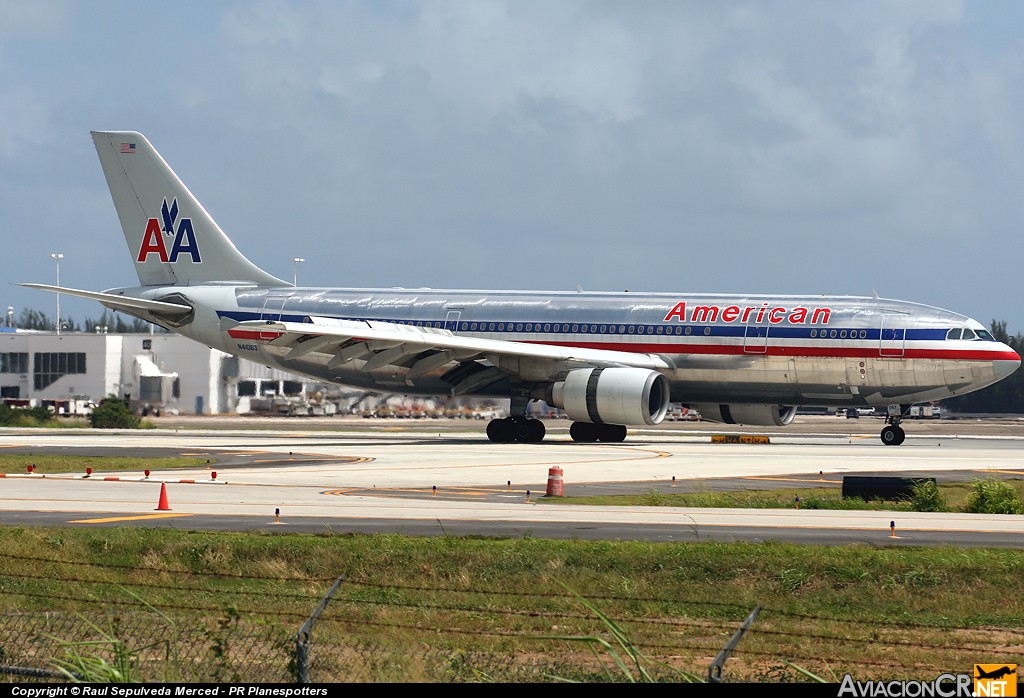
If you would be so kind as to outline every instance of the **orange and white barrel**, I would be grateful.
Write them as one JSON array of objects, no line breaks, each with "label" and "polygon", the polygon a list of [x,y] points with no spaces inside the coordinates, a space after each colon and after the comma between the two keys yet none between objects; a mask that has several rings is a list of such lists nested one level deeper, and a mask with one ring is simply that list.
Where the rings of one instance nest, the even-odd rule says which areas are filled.
[{"label": "orange and white barrel", "polygon": [[559,466],[554,466],[549,469],[546,494],[548,496],[563,496],[563,471]]}]

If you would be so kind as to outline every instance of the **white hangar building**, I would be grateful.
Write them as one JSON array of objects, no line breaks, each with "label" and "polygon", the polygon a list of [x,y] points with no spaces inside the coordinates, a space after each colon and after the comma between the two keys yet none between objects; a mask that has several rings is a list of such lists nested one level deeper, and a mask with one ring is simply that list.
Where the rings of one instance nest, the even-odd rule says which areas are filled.
[{"label": "white hangar building", "polygon": [[20,404],[53,404],[72,413],[87,400],[96,402],[110,394],[127,397],[133,408],[141,412],[196,414],[247,412],[259,401],[263,410],[272,399],[283,401],[286,396],[304,403],[308,393],[320,389],[320,385],[305,381],[291,374],[227,354],[175,334],[105,334],[40,332],[0,328],[0,398]]}]

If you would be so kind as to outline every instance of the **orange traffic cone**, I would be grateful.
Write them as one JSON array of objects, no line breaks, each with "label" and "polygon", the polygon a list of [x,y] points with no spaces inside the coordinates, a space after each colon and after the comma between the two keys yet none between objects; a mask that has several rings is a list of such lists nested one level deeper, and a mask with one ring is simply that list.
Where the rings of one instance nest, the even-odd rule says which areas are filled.
[{"label": "orange traffic cone", "polygon": [[165,483],[161,483],[161,488],[159,500],[156,510],[161,511],[170,510],[170,505],[169,507],[167,492]]}]

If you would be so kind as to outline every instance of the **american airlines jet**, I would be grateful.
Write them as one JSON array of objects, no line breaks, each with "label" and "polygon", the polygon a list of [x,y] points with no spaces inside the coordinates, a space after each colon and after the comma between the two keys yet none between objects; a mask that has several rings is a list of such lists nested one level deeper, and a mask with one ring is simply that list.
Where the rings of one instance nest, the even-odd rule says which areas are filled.
[{"label": "american airlines jet", "polygon": [[696,408],[705,420],[734,424],[783,426],[791,422],[799,406],[876,407],[887,412],[881,442],[896,446],[905,440],[901,422],[911,405],[976,391],[1013,373],[1021,358],[973,319],[935,307],[897,300],[841,296],[811,296],[333,288],[296,287],[262,270],[244,257],[142,134],[134,132],[93,132],[93,138],[140,284],[96,292],[33,283],[26,286],[88,298],[229,353],[316,379],[368,389],[410,394],[510,398],[511,416],[489,422],[486,435],[494,442],[539,442],[545,437],[544,423],[527,417],[527,404],[536,399],[563,410],[572,421],[570,435],[577,442],[623,442],[628,426],[658,425],[674,401]]}]

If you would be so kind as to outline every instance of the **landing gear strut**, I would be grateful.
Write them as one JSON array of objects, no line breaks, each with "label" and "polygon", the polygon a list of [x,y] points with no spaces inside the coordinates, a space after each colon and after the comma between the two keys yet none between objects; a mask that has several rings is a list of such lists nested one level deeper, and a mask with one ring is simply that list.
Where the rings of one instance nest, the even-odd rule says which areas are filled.
[{"label": "landing gear strut", "polygon": [[486,430],[488,438],[491,442],[501,443],[520,442],[539,442],[543,440],[546,432],[545,426],[540,420],[523,417],[508,417],[501,419],[494,419],[489,422]]},{"label": "landing gear strut", "polygon": [[897,446],[903,443],[906,435],[904,430],[899,426],[902,418],[903,410],[901,405],[889,405],[886,419],[887,425],[881,432],[880,438],[883,443],[888,446]]}]

